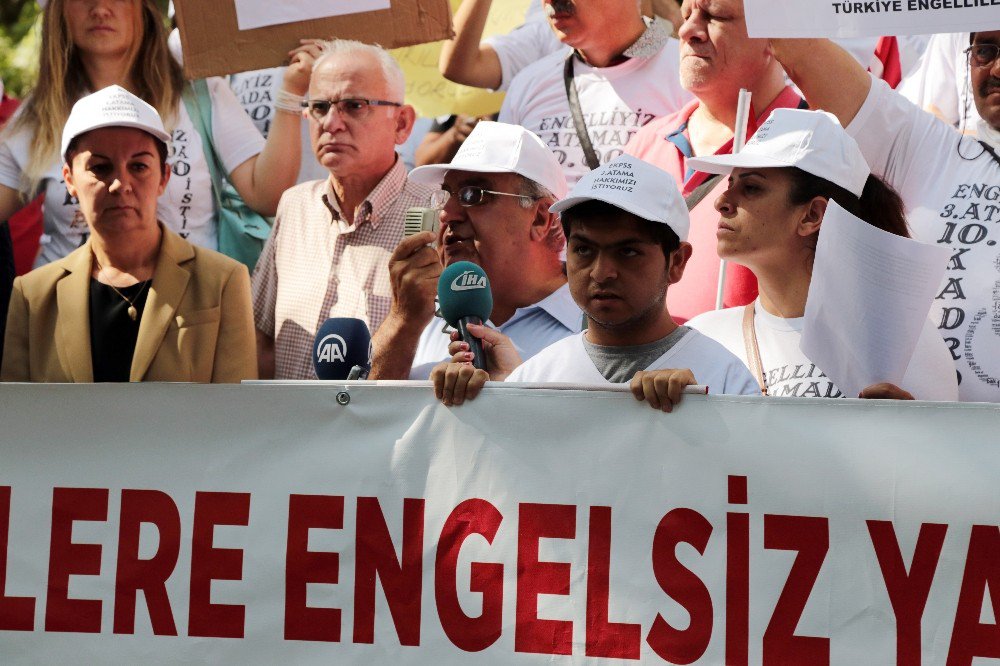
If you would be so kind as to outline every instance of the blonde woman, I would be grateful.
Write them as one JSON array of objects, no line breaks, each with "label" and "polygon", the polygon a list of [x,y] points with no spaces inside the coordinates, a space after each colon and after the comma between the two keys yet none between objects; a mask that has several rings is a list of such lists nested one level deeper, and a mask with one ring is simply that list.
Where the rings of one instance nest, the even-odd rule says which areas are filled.
[{"label": "blonde woman", "polygon": [[[182,99],[185,84],[179,64],[169,54],[163,20],[153,0],[50,0],[44,12],[38,84],[0,138],[0,221],[5,219],[40,191],[45,194],[44,231],[37,267],[67,255],[86,241],[89,231],[78,205],[65,186],[61,173],[62,161],[58,151],[61,133],[74,103],[88,93],[118,84],[157,108],[173,138],[169,161],[173,177],[158,204],[159,219],[170,229],[199,246],[217,248],[215,205],[204,145]],[[286,72],[279,107],[266,143],[222,79],[209,79],[212,144],[232,182],[248,205],[263,215],[273,215],[282,192],[295,183],[301,153],[298,100],[306,93],[315,46],[308,44],[290,53],[293,62]]]}]

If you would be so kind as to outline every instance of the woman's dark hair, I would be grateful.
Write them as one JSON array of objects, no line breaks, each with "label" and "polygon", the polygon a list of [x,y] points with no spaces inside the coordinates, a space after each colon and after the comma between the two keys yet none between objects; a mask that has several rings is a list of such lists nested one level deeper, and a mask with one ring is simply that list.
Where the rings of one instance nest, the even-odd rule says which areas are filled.
[{"label": "woman's dark hair", "polygon": [[792,185],[789,197],[792,204],[797,205],[805,204],[817,196],[836,201],[845,210],[875,227],[902,237],[910,237],[905,215],[904,205],[898,193],[876,175],[869,175],[860,198],[847,190],[825,179],[794,167],[785,169],[791,178]]},{"label": "woman's dark hair", "polygon": [[633,218],[650,238],[654,242],[660,245],[665,256],[669,262],[671,253],[680,247],[680,240],[676,233],[666,224],[651,221],[617,207],[609,203],[597,200],[589,200],[573,206],[561,213],[560,218],[564,233],[567,239],[570,237],[572,223],[588,220],[606,220],[615,219],[623,216]]}]

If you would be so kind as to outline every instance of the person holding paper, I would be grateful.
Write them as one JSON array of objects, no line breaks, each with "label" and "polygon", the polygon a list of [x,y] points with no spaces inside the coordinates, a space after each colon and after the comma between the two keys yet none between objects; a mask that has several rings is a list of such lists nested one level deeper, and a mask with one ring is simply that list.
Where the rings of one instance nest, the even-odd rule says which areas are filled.
[{"label": "person holding paper", "polygon": [[687,385],[704,384],[714,394],[756,394],[756,384],[744,365],[723,346],[696,331],[676,323],[667,308],[666,293],[681,278],[692,249],[686,240],[689,224],[688,211],[668,173],[633,157],[621,156],[583,177],[567,196],[549,209],[559,213],[568,241],[566,270],[571,294],[588,319],[587,330],[554,343],[522,363],[510,338],[487,326],[469,326],[469,331],[484,341],[489,372],[472,367],[467,343],[455,341],[449,349],[453,361],[440,364],[431,372],[437,396],[447,404],[459,404],[476,396],[488,379],[515,382],[557,382],[594,385],[629,382],[635,397],[658,409],[671,411]]},{"label": "person holding paper", "polygon": [[966,52],[972,95],[981,118],[975,136],[966,136],[918,107],[861,69],[849,55],[827,39],[771,39],[771,48],[812,106],[833,113],[859,145],[874,174],[882,176],[899,193],[906,207],[909,224],[915,239],[948,247],[954,252],[930,315],[949,349],[959,376],[959,393],[962,401],[1000,402],[1000,198],[1000,30],[972,33]]},{"label": "person holding paper", "polygon": [[[718,341],[744,361],[754,374],[764,395],[800,397],[844,397],[839,388],[799,348],[817,241],[831,201],[877,228],[901,236],[908,236],[903,208],[898,195],[870,172],[856,142],[850,138],[831,114],[793,109],[776,109],[739,154],[691,159],[689,165],[704,172],[729,175],[728,187],[714,203],[721,216],[717,232],[719,256],[748,267],[758,278],[760,296],[748,306],[703,313],[688,324]],[[926,321],[900,386],[882,381],[865,388],[858,397],[936,400],[957,400],[957,382],[948,352],[930,321]]]},{"label": "person holding paper", "polygon": [[37,267],[65,256],[84,243],[90,233],[79,206],[62,181],[58,139],[75,100],[115,83],[150,102],[161,113],[172,136],[169,162],[174,174],[159,202],[159,219],[169,228],[197,245],[215,249],[218,245],[215,198],[209,168],[209,147],[203,144],[192,109],[210,106],[211,124],[210,141],[231,183],[250,207],[263,215],[273,215],[282,192],[295,183],[300,157],[299,101],[307,88],[314,47],[311,43],[294,52],[282,86],[287,97],[284,112],[276,115],[266,143],[222,79],[209,79],[207,100],[188,92],[181,69],[169,52],[163,18],[154,0],[50,0],[43,16],[38,83],[0,139],[0,219],[4,219],[40,192],[45,194],[44,231]]}]

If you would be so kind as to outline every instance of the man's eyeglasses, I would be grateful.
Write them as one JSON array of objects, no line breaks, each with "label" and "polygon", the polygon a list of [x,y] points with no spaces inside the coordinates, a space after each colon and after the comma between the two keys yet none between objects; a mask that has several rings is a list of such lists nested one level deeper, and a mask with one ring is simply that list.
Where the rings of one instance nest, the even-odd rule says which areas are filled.
[{"label": "man's eyeglasses", "polygon": [[338,100],[332,100],[310,99],[304,100],[301,104],[317,122],[322,122],[328,115],[332,108],[336,108],[339,115],[357,121],[362,121],[368,118],[373,106],[399,107],[403,104],[389,101],[358,98],[346,98]]},{"label": "man's eyeglasses", "polygon": [[985,67],[991,65],[1000,55],[1000,45],[987,43],[974,44],[964,51],[969,57],[971,62],[979,67]]},{"label": "man's eyeglasses", "polygon": [[437,208],[443,208],[452,196],[455,196],[459,205],[465,207],[471,207],[480,205],[484,203],[488,200],[486,195],[506,196],[529,200],[533,200],[533,197],[527,195],[507,193],[489,190],[476,186],[463,186],[457,190],[454,194],[444,189],[434,192],[431,197],[431,206]]}]

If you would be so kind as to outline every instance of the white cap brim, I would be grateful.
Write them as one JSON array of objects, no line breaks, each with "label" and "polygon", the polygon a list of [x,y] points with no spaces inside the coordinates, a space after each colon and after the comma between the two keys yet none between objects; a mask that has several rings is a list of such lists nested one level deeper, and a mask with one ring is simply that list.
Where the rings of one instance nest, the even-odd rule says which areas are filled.
[{"label": "white cap brim", "polygon": [[727,175],[737,168],[783,168],[795,165],[769,156],[750,153],[739,153],[737,154],[722,155],[700,158],[689,158],[686,162],[688,168],[705,173]]},{"label": "white cap brim", "polygon": [[116,127],[137,129],[145,132],[169,146],[172,137],[164,131],[160,131],[145,124],[126,121],[115,120],[90,126],[80,132],[64,138],[64,144],[61,149],[61,154],[64,159],[70,145],[75,138],[94,130],[110,127]]},{"label": "white cap brim", "polygon": [[568,197],[557,202],[550,206],[549,211],[553,213],[560,213],[581,203],[589,201],[600,201],[635,215],[643,219],[656,222],[659,216],[656,212],[644,208],[644,207],[637,205],[629,197],[612,197],[577,196],[573,197]]},{"label": "white cap brim", "polygon": [[472,168],[461,165],[441,164],[434,164],[417,167],[410,172],[409,179],[415,183],[431,185],[441,185],[448,171],[462,171],[472,173],[519,173],[511,169],[487,166]]}]

